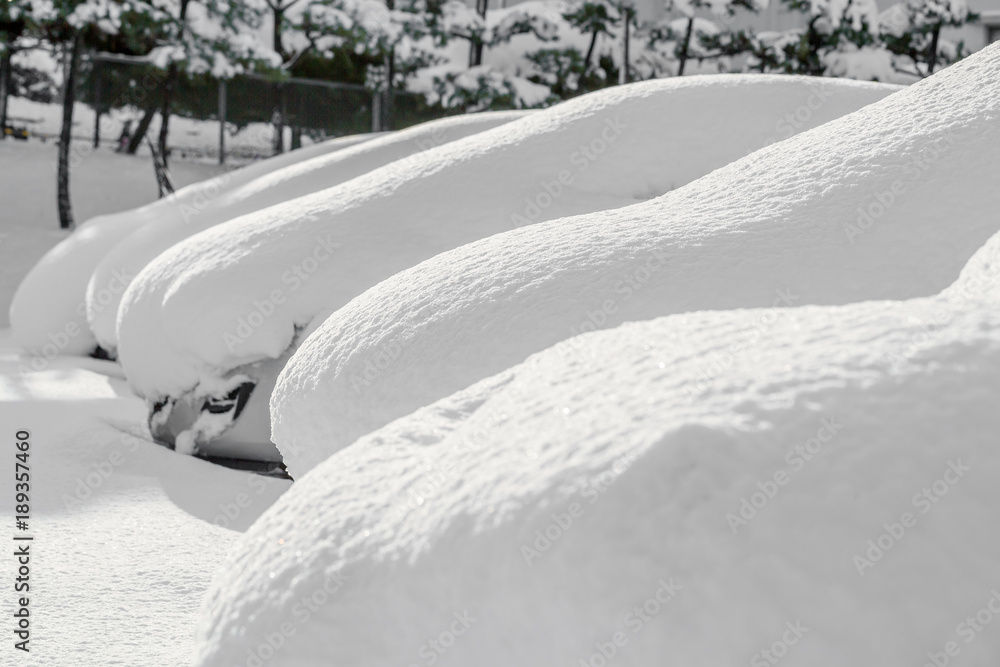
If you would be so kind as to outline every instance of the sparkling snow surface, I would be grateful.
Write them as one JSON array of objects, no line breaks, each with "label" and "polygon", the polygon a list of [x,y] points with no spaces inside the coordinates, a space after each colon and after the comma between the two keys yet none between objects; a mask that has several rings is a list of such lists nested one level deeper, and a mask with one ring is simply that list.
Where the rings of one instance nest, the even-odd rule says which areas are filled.
[{"label": "sparkling snow surface", "polygon": [[[1000,633],[965,619],[1000,601],[996,568],[1000,553],[997,381],[1000,370],[1000,239],[998,235],[972,259],[959,281],[938,296],[904,301],[680,314],[578,336],[360,439],[304,476],[248,532],[207,595],[200,628],[197,666],[228,667],[282,639],[267,665],[312,666],[429,664],[526,667],[588,664],[592,655],[615,650],[615,666],[771,664],[757,652],[784,641],[774,653],[788,666],[919,665],[954,641],[964,665],[993,665],[1000,652]],[[323,599],[307,622],[297,617],[296,604]],[[472,625],[452,625],[456,614]]]},{"label": "sparkling snow surface", "polygon": [[785,117],[790,113],[800,130],[846,114],[897,89],[885,85],[776,76],[713,76],[653,81],[612,88],[575,99],[501,127],[404,159],[337,187],[235,219],[194,236],[162,254],[137,277],[122,300],[118,324],[120,358],[130,382],[145,397],[179,396],[207,380],[255,360],[279,357],[293,341],[297,327],[305,327],[316,315],[329,313],[377,282],[440,252],[531,222],[628,204],[661,194],[797,130]]},{"label": "sparkling snow surface", "polygon": [[868,299],[901,299],[935,294],[954,281],[965,262],[1000,226],[1000,170],[996,157],[1000,150],[1000,47],[995,46],[868,107],[755,153],[654,201],[516,230],[447,252],[385,281],[337,311],[305,341],[283,370],[272,396],[272,437],[295,478],[364,434],[524,360],[528,356],[578,333],[673,313],[709,309],[845,303]]},{"label": "sparkling snow surface", "polygon": [[[98,343],[108,351],[117,348],[116,320],[123,290],[114,292],[109,304],[104,302],[100,291],[122,273],[133,278],[151,261],[171,246],[207,228],[247,213],[337,185],[393,161],[523,117],[526,111],[488,113],[448,118],[383,136],[340,150],[313,157],[309,152],[300,160],[269,172],[236,187],[227,187],[224,178],[219,180],[220,189],[217,196],[207,196],[203,199],[169,211],[166,215],[141,227],[108,252],[91,276],[87,291],[88,319]],[[176,218],[179,210],[182,220]]]},{"label": "sparkling snow surface", "polygon": [[[52,342],[51,337],[65,331],[68,325],[79,330],[59,353],[67,355],[83,355],[92,352],[97,342],[88,325],[86,302],[88,282],[100,262],[115,245],[151,221],[170,221],[173,225],[182,227],[188,210],[201,210],[226,189],[236,189],[271,172],[307,159],[340,150],[369,139],[374,135],[360,135],[331,140],[255,163],[235,171],[181,188],[172,196],[135,209],[94,217],[81,224],[76,231],[50,250],[29,272],[18,287],[10,306],[10,321],[14,339],[22,348],[41,354],[44,346]],[[116,304],[124,288],[123,279],[131,279],[134,275],[121,272],[124,267],[114,267],[111,276],[106,276],[94,292],[101,300],[96,306],[113,317],[111,299],[104,300],[104,291],[112,296]]]}]

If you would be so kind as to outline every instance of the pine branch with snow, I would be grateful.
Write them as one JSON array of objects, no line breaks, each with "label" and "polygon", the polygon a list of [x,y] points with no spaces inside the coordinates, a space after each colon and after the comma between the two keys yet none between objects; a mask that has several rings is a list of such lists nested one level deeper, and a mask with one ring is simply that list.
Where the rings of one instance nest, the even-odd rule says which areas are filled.
[{"label": "pine branch with snow", "polygon": [[957,28],[978,20],[978,15],[970,10],[965,0],[908,0],[884,11],[878,16],[880,37],[887,50],[893,54],[892,66],[895,71],[917,78],[923,78],[948,65],[970,54],[963,42],[954,43],[941,37],[943,28]]}]

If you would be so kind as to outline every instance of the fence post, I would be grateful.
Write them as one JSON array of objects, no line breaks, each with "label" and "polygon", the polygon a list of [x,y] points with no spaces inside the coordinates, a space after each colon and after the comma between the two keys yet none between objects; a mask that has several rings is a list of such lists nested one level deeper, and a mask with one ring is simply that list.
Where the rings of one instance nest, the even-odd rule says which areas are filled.
[{"label": "fence post", "polygon": [[226,80],[220,77],[218,84],[218,105],[219,129],[219,164],[224,166],[226,157],[225,148],[225,140],[227,107],[226,106],[227,101]]},{"label": "fence post", "polygon": [[372,132],[377,132],[381,131],[381,116],[382,118],[381,106],[382,96],[381,91],[374,91],[372,94],[372,113],[371,128]]},{"label": "fence post", "polygon": [[101,90],[102,86],[100,61],[96,58],[92,58],[94,89],[94,100],[95,120],[93,142],[93,146],[95,149],[99,148],[100,140],[101,101]]}]

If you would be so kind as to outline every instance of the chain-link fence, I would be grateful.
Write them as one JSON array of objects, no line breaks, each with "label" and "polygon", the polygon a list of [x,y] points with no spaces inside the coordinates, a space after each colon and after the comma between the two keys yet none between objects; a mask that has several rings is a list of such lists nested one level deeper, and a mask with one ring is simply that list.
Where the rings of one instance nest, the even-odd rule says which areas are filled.
[{"label": "chain-link fence", "polygon": [[[447,110],[427,104],[423,96],[394,90],[390,97],[353,84],[297,78],[272,78],[251,73],[224,80],[207,75],[179,75],[171,95],[171,120],[168,147],[171,152],[216,157],[222,162],[228,157],[251,159],[298,147],[306,141],[386,129],[399,129],[449,114]],[[156,140],[167,72],[144,61],[103,54],[89,58],[80,77],[77,98],[96,111],[92,133],[95,144],[122,142],[122,128],[127,128],[127,138],[134,148],[147,136]]]}]

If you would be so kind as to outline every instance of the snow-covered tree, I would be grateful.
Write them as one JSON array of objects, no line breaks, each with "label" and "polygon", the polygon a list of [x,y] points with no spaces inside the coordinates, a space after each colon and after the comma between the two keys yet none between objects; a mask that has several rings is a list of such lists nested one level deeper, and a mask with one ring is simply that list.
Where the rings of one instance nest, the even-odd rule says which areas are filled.
[{"label": "snow-covered tree", "polygon": [[789,11],[804,14],[805,26],[783,31],[771,31],[756,33],[750,30],[727,30],[704,40],[707,46],[729,56],[746,55],[746,69],[763,72],[771,71],[818,76],[833,76],[872,80],[888,80],[892,78],[889,53],[880,42],[878,32],[878,11],[874,0],[781,0]]},{"label": "snow-covered tree", "polygon": [[[637,65],[641,75],[646,77],[681,76],[690,71],[691,60],[700,64],[706,61],[718,62],[721,69],[728,63],[727,57],[741,52],[746,45],[747,33],[741,32],[724,31],[723,24],[730,24],[732,19],[740,10],[755,13],[768,5],[767,0],[667,0],[668,15],[659,21],[642,26],[639,33],[644,47],[640,52]],[[710,14],[711,19],[697,14]]]},{"label": "snow-covered tree", "polygon": [[24,2],[17,0],[0,0],[0,139],[5,138],[4,128],[6,127],[8,99],[12,88],[13,56],[19,47],[27,25],[27,19],[30,14],[30,8],[25,6]]},{"label": "snow-covered tree", "polygon": [[578,92],[580,78],[585,70],[583,55],[576,48],[550,48],[540,49],[527,55],[530,62],[534,65],[537,72],[531,77],[534,82],[547,86],[555,100],[569,98]]},{"label": "snow-covered tree", "polygon": [[47,0],[31,3],[29,18],[37,34],[55,49],[61,49],[64,55],[62,118],[59,146],[57,178],[57,203],[61,228],[70,228],[74,227],[69,188],[70,148],[76,85],[82,52],[88,42],[102,33],[115,33],[120,27],[123,10],[133,10],[141,4],[140,0],[113,1],[109,0]]},{"label": "snow-covered tree", "polygon": [[621,18],[622,38],[622,64],[619,70],[619,83],[624,84],[631,81],[631,42],[634,31],[639,28],[637,11],[630,0],[620,0],[615,6],[618,13]]},{"label": "snow-covered tree", "polygon": [[238,3],[224,0],[150,0],[158,13],[161,44],[150,55],[153,62],[167,71],[162,88],[160,115],[161,119],[158,148],[165,161],[168,153],[167,145],[173,93],[181,73],[210,73],[217,77],[229,77],[255,62],[264,62],[274,65],[280,64],[280,57],[257,39],[255,32],[259,28],[267,7],[264,0],[242,0]]},{"label": "snow-covered tree", "polygon": [[339,50],[346,50],[367,57],[371,62],[383,63],[388,52],[400,47],[409,36],[410,27],[418,20],[408,8],[395,9],[380,0],[311,0],[292,27],[302,34],[312,52],[322,57],[335,58]]},{"label": "snow-covered tree", "polygon": [[621,20],[621,16],[614,5],[607,0],[578,0],[567,13],[563,15],[569,24],[583,33],[589,35],[589,42],[587,50],[583,58],[584,71],[590,68],[598,39],[603,35],[610,37],[613,36],[613,29]]},{"label": "snow-covered tree", "polygon": [[878,11],[874,0],[784,0],[785,5],[791,10],[803,13],[807,21],[806,29],[789,31],[774,41],[779,60],[779,68],[784,72],[819,76],[825,74],[832,55],[841,52],[856,52],[860,49],[872,46],[876,41],[878,21]]},{"label": "snow-covered tree", "polygon": [[641,74],[646,78],[668,76],[682,76],[691,60],[702,61],[709,59],[717,59],[724,55],[723,51],[711,41],[720,34],[720,27],[711,20],[700,17],[691,16],[682,18],[665,18],[660,21],[642,27],[639,34],[643,42],[644,48],[639,55],[637,66]]},{"label": "snow-covered tree", "polygon": [[[529,80],[524,69],[532,65],[527,55],[535,49],[523,47],[524,43],[535,45],[557,40],[562,18],[553,9],[561,4],[532,2],[496,10],[486,14],[470,7],[457,0],[447,0],[439,5],[427,5],[430,9],[425,15],[425,30],[437,48],[447,53],[447,46],[457,40],[469,43],[469,63],[444,58],[422,76],[422,92],[434,103],[470,110],[532,107],[546,103],[552,94],[547,88]],[[508,49],[501,60],[506,61],[500,66],[492,66],[485,62],[494,49]],[[517,37],[522,37],[521,50],[509,50],[508,45]]]},{"label": "snow-covered tree", "polygon": [[896,71],[919,78],[931,75],[938,69],[970,54],[963,42],[953,43],[941,38],[941,31],[947,27],[959,27],[978,20],[978,15],[970,11],[965,0],[909,0],[887,10],[880,15],[880,36],[887,49],[895,56],[893,66]]},{"label": "snow-covered tree", "polygon": [[712,36],[718,34],[719,30],[712,22],[703,19],[699,21],[695,13],[699,10],[709,10],[715,15],[721,17],[733,17],[740,8],[754,13],[767,6],[767,0],[668,0],[668,9],[679,11],[685,17],[680,21],[683,26],[683,34],[678,36],[675,23],[667,25],[667,36],[674,39],[676,43],[677,76],[683,76],[688,60],[693,57],[703,58],[718,55],[714,52],[706,52],[705,46]]},{"label": "snow-covered tree", "polygon": [[438,62],[439,58],[433,51],[433,40],[429,33],[425,6],[422,1],[404,0],[400,2],[376,0],[311,0],[302,13],[294,27],[305,39],[309,52],[332,62],[340,54],[350,54],[362,68],[364,84],[375,92],[381,91],[383,101],[382,120],[383,127],[392,127],[391,110],[394,91],[405,88],[407,80],[418,71]]},{"label": "snow-covered tree", "polygon": [[286,48],[284,41],[284,33],[292,25],[287,14],[302,0],[264,0],[271,14],[272,22],[272,48],[279,55],[283,62],[287,62],[294,56],[294,52]]}]

